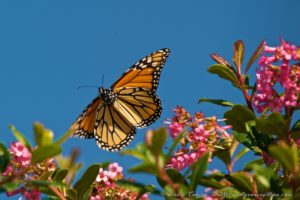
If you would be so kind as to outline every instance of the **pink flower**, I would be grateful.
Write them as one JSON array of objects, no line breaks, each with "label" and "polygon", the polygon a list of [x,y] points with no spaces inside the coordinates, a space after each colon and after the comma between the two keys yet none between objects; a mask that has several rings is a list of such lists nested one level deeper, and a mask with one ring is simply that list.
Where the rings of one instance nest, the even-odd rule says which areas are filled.
[{"label": "pink flower", "polygon": [[91,195],[90,200],[102,200],[101,196],[99,195],[94,195],[96,196],[92,196]]},{"label": "pink flower", "polygon": [[184,130],[184,125],[177,122],[172,122],[169,126],[169,130],[171,137],[175,138],[176,136],[177,138],[178,134]]},{"label": "pink flower", "polygon": [[296,143],[299,147],[300,145],[300,139],[299,137],[296,141]]},{"label": "pink flower", "polygon": [[42,199],[40,197],[41,195],[39,191],[37,190],[32,190],[30,191],[24,191],[23,194],[25,196],[26,200],[38,200]]},{"label": "pink flower", "polygon": [[262,156],[263,159],[266,165],[270,165],[274,163],[275,161],[270,155],[264,152]]},{"label": "pink flower", "polygon": [[256,90],[253,99],[253,104],[258,112],[263,112],[266,108],[273,112],[275,111],[280,112],[285,108],[294,107],[299,107],[300,103],[297,101],[300,96],[300,84],[298,81],[300,78],[300,66],[294,65],[290,62],[295,61],[300,59],[297,55],[297,47],[281,39],[281,45],[277,47],[273,47],[265,46],[263,54],[259,60],[260,68],[256,73],[257,79],[256,86]]},{"label": "pink flower", "polygon": [[96,178],[96,182],[102,182],[106,184],[107,185],[109,185],[110,182],[109,181],[108,172],[104,170],[102,169],[104,168],[100,168],[99,171],[99,172]]},{"label": "pink flower", "polygon": [[14,156],[14,160],[18,163],[23,167],[27,167],[30,163],[31,159],[31,154],[30,152],[22,143],[18,142],[13,142],[10,146],[10,150],[12,155]]},{"label": "pink flower", "polygon": [[205,130],[203,123],[202,125],[201,123],[198,127],[193,130],[194,134],[194,139],[198,141],[204,142],[206,141],[208,136],[210,135],[209,132],[210,131]]},{"label": "pink flower", "polygon": [[10,165],[8,165],[5,170],[2,174],[4,176],[10,176],[13,172],[13,167]]},{"label": "pink flower", "polygon": [[108,167],[109,170],[108,173],[109,178],[114,179],[118,176],[121,177],[122,177],[122,173],[123,169],[118,163],[114,162],[115,163],[111,163]]}]

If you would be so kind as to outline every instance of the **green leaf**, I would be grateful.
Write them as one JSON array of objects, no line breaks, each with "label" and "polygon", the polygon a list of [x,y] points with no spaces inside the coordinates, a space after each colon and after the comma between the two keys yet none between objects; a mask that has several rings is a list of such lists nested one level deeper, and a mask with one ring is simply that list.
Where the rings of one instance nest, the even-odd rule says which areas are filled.
[{"label": "green leaf", "polygon": [[290,146],[283,142],[281,142],[276,145],[271,145],[269,148],[270,155],[278,161],[283,167],[287,169],[291,172],[296,176],[299,169],[298,161],[299,163],[298,157],[298,153],[296,145],[294,144]]},{"label": "green leaf", "polygon": [[57,155],[61,153],[62,149],[61,147],[55,144],[51,144],[53,145],[41,146],[40,146],[32,152],[32,157],[31,159],[32,163],[37,163],[49,158],[53,158],[52,157]]},{"label": "green leaf", "polygon": [[255,51],[252,55],[250,59],[246,65],[246,67],[245,74],[246,74],[251,66],[256,60],[261,53],[266,43],[265,41],[262,41],[259,45]]},{"label": "green leaf", "polygon": [[235,162],[238,161],[238,160],[249,152],[249,148],[244,148],[236,154],[235,159],[234,157]]},{"label": "green leaf", "polygon": [[235,104],[226,100],[220,99],[214,99],[200,98],[198,102],[199,103],[206,102],[218,105],[225,107],[231,107]]},{"label": "green leaf", "polygon": [[74,187],[74,188],[77,192],[77,197],[78,199],[82,199],[87,195],[89,195],[86,193],[89,193],[92,187],[94,181],[95,181],[97,176],[99,172],[99,170],[101,166],[100,164],[93,164],[95,165],[91,165],[84,173],[81,177],[76,183]]},{"label": "green leaf", "polygon": [[221,78],[229,81],[234,85],[239,85],[239,82],[236,76],[234,71],[230,68],[228,66],[219,64],[214,64],[216,65],[213,65],[208,68],[208,72],[218,75]]},{"label": "green leaf", "polygon": [[229,165],[231,162],[233,153],[234,153],[239,143],[235,140],[228,142],[230,141],[226,141],[228,144],[225,143],[225,140],[224,141],[220,141],[217,146],[223,147],[222,148],[215,151],[214,150],[213,156],[217,156],[219,159],[223,161],[225,165]]},{"label": "green leaf", "polygon": [[136,158],[141,160],[146,161],[147,159],[145,155],[145,153],[146,149],[145,144],[139,144],[134,148],[136,149],[127,149],[122,151],[121,154],[124,155],[130,155]]},{"label": "green leaf", "polygon": [[229,175],[225,175],[225,178],[229,181],[233,183],[234,187],[240,191],[241,192],[243,192],[251,194],[253,190],[253,187],[256,187],[255,183],[254,183],[252,174],[251,174],[247,172],[241,172],[243,171],[239,172],[233,173]]},{"label": "green leaf", "polygon": [[48,180],[48,178],[52,176],[54,172],[52,171],[46,171],[48,172],[44,172],[39,178],[39,180],[44,180],[44,181]]},{"label": "green leaf", "polygon": [[150,163],[143,163],[132,167],[128,170],[129,172],[142,173],[156,174],[158,173],[157,170],[156,166]]},{"label": "green leaf", "polygon": [[300,119],[298,120],[294,123],[294,124],[291,129],[291,136],[295,141],[300,138]]},{"label": "green leaf", "polygon": [[119,180],[118,182],[117,180],[117,185],[121,186],[121,187],[129,189],[131,191],[137,192],[143,194],[148,192],[154,194],[161,194],[161,192],[160,191],[156,189],[154,185],[145,185],[141,183],[134,182],[126,180]]},{"label": "green leaf", "polygon": [[39,187],[42,186],[46,187],[53,186],[58,186],[63,187],[67,186],[65,184],[53,181],[37,180],[28,180],[27,183],[32,185],[35,186]]},{"label": "green leaf", "polygon": [[55,174],[53,178],[53,180],[57,182],[61,182],[67,175],[69,171],[68,169],[58,169]]},{"label": "green leaf", "polygon": [[[166,169],[165,171],[166,173],[173,182],[174,183],[182,184],[188,186],[189,186],[188,182],[187,181],[184,177],[184,176],[181,175],[177,170],[173,169],[169,168],[171,169]],[[161,179],[162,178],[156,177],[157,179],[157,181],[162,188],[164,188],[168,183]]]},{"label": "green leaf", "polygon": [[268,117],[262,116],[256,119],[256,126],[257,130],[262,132],[263,133],[272,135],[276,135],[280,137],[287,137],[287,123],[281,114],[277,112],[274,112],[267,116]]},{"label": "green leaf", "polygon": [[155,155],[157,155],[162,152],[162,149],[166,141],[167,136],[167,132],[165,128],[161,128],[152,132],[151,136],[153,136],[149,139],[151,139],[151,143],[149,147],[150,151]]},{"label": "green leaf", "polygon": [[54,135],[52,131],[48,129],[44,128],[45,127],[41,124],[37,122],[35,122],[33,128],[34,129],[35,143],[39,146],[46,146],[52,144],[53,139],[53,135]]},{"label": "green leaf", "polygon": [[187,132],[186,131],[182,131],[184,132],[179,133],[177,137],[174,139],[172,144],[168,151],[167,156],[167,157],[171,157],[173,153],[173,152],[177,145],[180,141],[180,140],[186,136]]},{"label": "green leaf", "polygon": [[270,189],[271,185],[271,178],[275,176],[274,170],[265,166],[266,165],[256,164],[252,164],[251,167],[253,171],[254,177],[257,182],[266,189]]},{"label": "green leaf", "polygon": [[203,176],[203,177],[198,180],[197,179],[197,184],[205,187],[210,187],[216,189],[220,189],[224,187],[226,187],[219,183],[219,181],[214,179],[213,177],[209,176]]},{"label": "green leaf", "polygon": [[77,191],[71,188],[70,188],[68,189],[67,190],[67,196],[69,200],[77,200]]},{"label": "green leaf", "polygon": [[239,40],[235,42],[234,47],[234,54],[233,61],[238,69],[240,69],[237,71],[240,71],[244,55],[244,44],[242,40]]},{"label": "green leaf", "polygon": [[253,170],[253,166],[256,165],[264,165],[264,160],[260,158],[261,159],[257,159],[250,162],[245,165],[244,170],[245,171],[249,171]]},{"label": "green leaf", "polygon": [[193,164],[192,168],[191,185],[191,189],[194,193],[196,192],[197,182],[203,175],[205,172],[207,168],[208,164],[208,162],[210,155],[209,153],[205,153],[199,158],[197,162]]},{"label": "green leaf", "polygon": [[226,120],[225,122],[230,125],[231,125],[233,130],[239,132],[246,132],[246,128],[245,123],[252,120],[255,120],[255,114],[249,109],[245,106],[241,105],[234,105],[230,111],[225,112],[224,117]]},{"label": "green leaf", "polygon": [[[218,189],[218,194],[224,194],[220,196],[224,196],[226,200],[233,199],[242,199],[240,198],[244,195],[246,195],[239,192],[239,191],[232,187],[225,187],[223,188],[219,190]],[[225,194],[227,195],[224,195]]]},{"label": "green leaf", "polygon": [[4,144],[3,145],[0,141],[0,172],[3,173],[6,169],[6,168],[9,163],[10,155],[7,149]]},{"label": "green leaf", "polygon": [[0,185],[0,193],[3,192],[9,192],[14,191],[19,187],[21,183],[18,181],[20,180],[14,179],[13,180],[6,182]]},{"label": "green leaf", "polygon": [[17,140],[22,143],[25,147],[27,147],[30,152],[31,150],[31,146],[29,142],[25,136],[13,126],[11,125],[10,124],[9,128],[13,133]]},{"label": "green leaf", "polygon": [[64,135],[54,143],[57,145],[60,145],[66,141],[72,134],[72,132],[73,131],[69,130],[65,133],[64,134]]}]

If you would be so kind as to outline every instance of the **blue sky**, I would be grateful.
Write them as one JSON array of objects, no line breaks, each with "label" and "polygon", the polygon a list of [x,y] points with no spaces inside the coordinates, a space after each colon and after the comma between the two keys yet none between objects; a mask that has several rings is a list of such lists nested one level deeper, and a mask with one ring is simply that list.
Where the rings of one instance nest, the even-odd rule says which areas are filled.
[{"label": "blue sky", "polygon": [[[102,75],[105,76],[104,86],[108,87],[129,67],[144,56],[158,49],[167,47],[172,50],[162,74],[158,92],[163,104],[163,116],[149,128],[161,127],[164,119],[172,116],[171,109],[180,104],[191,112],[202,111],[207,115],[216,115],[221,118],[225,109],[207,104],[196,104],[200,97],[227,99],[236,103],[244,103],[241,94],[228,83],[220,80],[207,72],[207,67],[214,63],[209,57],[210,53],[216,52],[231,60],[232,56],[232,43],[241,38],[246,44],[246,60],[264,38],[271,45],[278,45],[280,36],[293,43],[300,45],[299,11],[300,1],[295,0],[285,1],[276,0],[272,1],[220,1],[180,1],[176,0],[162,1],[55,1],[0,1],[0,8],[0,140],[9,145],[14,139],[7,126],[12,123],[32,140],[32,123],[38,121],[54,131],[56,139],[65,132],[87,104],[97,95],[97,88],[75,89],[80,85],[101,85]],[[64,145],[64,154],[68,154],[73,147],[80,147],[81,155],[79,159],[87,166],[92,163],[107,161],[117,161],[127,169],[138,162],[136,160],[99,150],[93,140],[83,140],[71,138]],[[136,138],[128,147],[133,147],[143,140],[147,128],[139,130]],[[134,177],[149,184],[154,182],[152,178],[126,173],[126,177]]]}]

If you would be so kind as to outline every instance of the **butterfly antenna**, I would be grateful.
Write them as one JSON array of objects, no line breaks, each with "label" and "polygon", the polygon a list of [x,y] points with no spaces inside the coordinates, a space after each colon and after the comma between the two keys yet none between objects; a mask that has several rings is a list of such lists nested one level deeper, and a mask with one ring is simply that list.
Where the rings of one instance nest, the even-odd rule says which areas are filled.
[{"label": "butterfly antenna", "polygon": [[82,88],[99,88],[97,86],[93,85],[85,85],[81,86],[78,86],[77,89],[78,90]]}]

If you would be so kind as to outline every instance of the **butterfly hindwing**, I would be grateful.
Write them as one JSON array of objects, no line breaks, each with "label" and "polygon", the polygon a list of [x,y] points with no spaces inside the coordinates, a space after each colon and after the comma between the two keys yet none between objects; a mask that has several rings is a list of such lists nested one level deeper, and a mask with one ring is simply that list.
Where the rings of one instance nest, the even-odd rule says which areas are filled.
[{"label": "butterfly hindwing", "polygon": [[147,126],[151,124],[157,120],[160,116],[162,111],[161,102],[160,100],[154,92],[145,90],[140,88],[125,88],[119,92],[118,97],[114,103],[114,104],[118,111],[130,121],[135,127],[140,128]]},{"label": "butterfly hindwing", "polygon": [[96,117],[97,111],[101,105],[105,104],[104,103],[103,99],[99,96],[97,96],[85,109],[72,125],[70,129],[73,133],[72,133],[74,137],[78,137],[86,139],[93,138],[94,138],[94,132]]},{"label": "butterfly hindwing", "polygon": [[136,134],[135,127],[122,115],[118,111],[113,105],[106,105],[104,104],[99,110],[97,114],[95,132],[96,141],[98,146],[102,149],[110,151],[118,151],[129,144],[132,140]]}]

